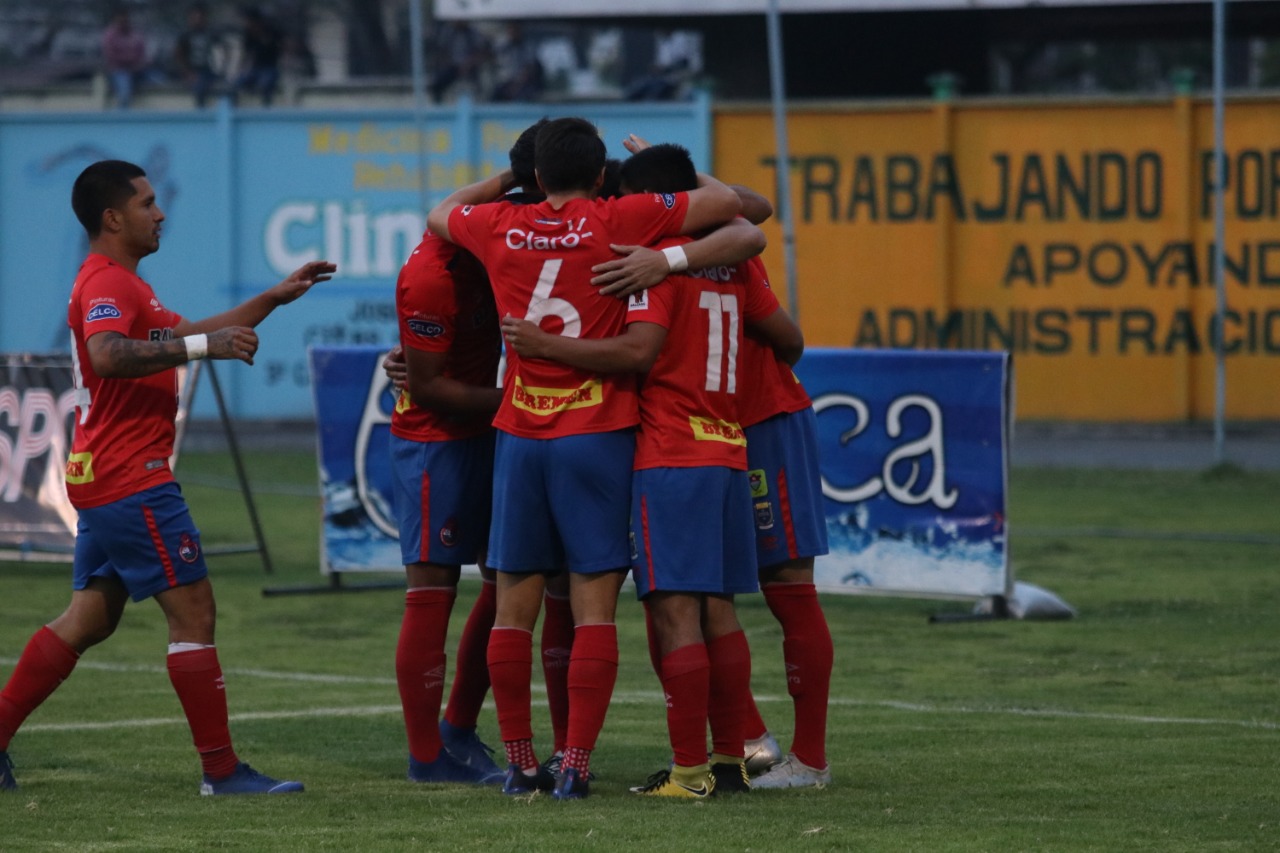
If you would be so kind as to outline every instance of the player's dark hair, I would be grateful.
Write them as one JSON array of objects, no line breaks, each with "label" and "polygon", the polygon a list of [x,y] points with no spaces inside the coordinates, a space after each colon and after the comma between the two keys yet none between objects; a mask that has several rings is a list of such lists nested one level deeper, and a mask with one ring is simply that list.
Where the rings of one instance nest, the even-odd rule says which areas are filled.
[{"label": "player's dark hair", "polygon": [[595,126],[584,119],[571,117],[551,120],[538,131],[535,144],[535,163],[539,181],[547,193],[582,191],[594,193],[605,164],[606,150]]},{"label": "player's dark hair", "polygon": [[603,199],[613,199],[622,195],[621,186],[621,173],[622,161],[615,158],[608,158],[605,163],[603,180],[596,197]]},{"label": "player's dark hair", "polygon": [[641,150],[622,163],[622,183],[632,192],[673,193],[697,189],[697,173],[690,154],[684,147],[670,143],[663,143]]},{"label": "player's dark hair", "polygon": [[92,164],[83,170],[74,183],[71,198],[73,211],[91,239],[97,238],[101,231],[103,213],[109,209],[119,209],[137,192],[132,182],[135,178],[146,177],[146,172],[137,165],[122,160],[104,160]]},{"label": "player's dark hair", "polygon": [[509,151],[509,159],[515,182],[524,192],[539,192],[535,170],[536,137],[540,130],[551,120],[544,117],[524,130]]}]

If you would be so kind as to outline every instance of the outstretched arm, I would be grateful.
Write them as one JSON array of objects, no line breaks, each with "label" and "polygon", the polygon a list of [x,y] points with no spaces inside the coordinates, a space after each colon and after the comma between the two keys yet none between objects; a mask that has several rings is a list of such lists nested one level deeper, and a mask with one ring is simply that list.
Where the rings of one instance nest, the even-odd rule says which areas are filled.
[{"label": "outstretched arm", "polygon": [[212,332],[230,326],[256,327],[260,323],[278,307],[295,301],[320,282],[330,280],[336,269],[336,264],[321,260],[306,263],[273,287],[254,296],[229,311],[195,322],[184,320],[173,329],[175,336],[183,336]]},{"label": "outstretched arm", "polygon": [[461,206],[487,203],[496,200],[516,185],[511,169],[506,169],[494,176],[457,189],[431,210],[427,218],[428,227],[431,232],[444,239],[451,240],[448,228],[449,215],[454,208]]},{"label": "outstretched arm", "polygon": [[337,266],[326,261],[314,261],[303,265],[275,286],[252,297],[233,309],[200,321],[181,321],[173,329],[174,338],[162,341],[131,339],[118,332],[101,332],[86,339],[86,350],[95,373],[104,378],[135,378],[149,375],[201,358],[239,360],[251,365],[260,342],[254,328],[277,307],[294,301],[316,284],[331,278]]},{"label": "outstretched arm", "polygon": [[615,337],[600,339],[573,338],[546,332],[535,323],[508,315],[503,320],[502,329],[507,345],[523,358],[553,360],[580,369],[604,373],[645,372],[651,367],[661,348],[666,336],[667,329],[654,323],[638,322],[629,324],[623,334]]}]

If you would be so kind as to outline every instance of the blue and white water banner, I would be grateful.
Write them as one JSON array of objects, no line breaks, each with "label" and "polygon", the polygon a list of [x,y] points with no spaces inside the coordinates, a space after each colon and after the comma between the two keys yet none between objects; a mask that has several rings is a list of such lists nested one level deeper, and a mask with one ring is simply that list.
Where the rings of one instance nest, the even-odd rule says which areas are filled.
[{"label": "blue and white water banner", "polygon": [[978,597],[1007,594],[1010,586],[1006,533],[1006,472],[1011,374],[1009,358],[1005,353],[810,349],[796,368],[813,401],[818,423],[821,473],[831,553],[816,562],[816,583],[824,590],[930,596]]},{"label": "blue and white water banner", "polygon": [[344,347],[312,347],[308,350],[317,417],[319,474],[322,497],[321,559],[323,572],[370,571],[394,571],[402,568],[397,524],[393,504],[393,481],[389,448],[391,415],[396,396],[380,365],[387,348],[374,346]]},{"label": "blue and white water banner", "polygon": [[[824,505],[832,553],[816,562],[816,581],[824,591],[974,598],[1007,593],[1011,584],[1006,550],[1005,499],[1010,370],[1006,355],[985,353],[811,349],[796,368],[817,412]],[[385,346],[314,346],[309,354],[317,417],[320,478],[323,496],[322,563],[325,572],[393,571],[401,569],[389,444],[394,394],[380,366]]]}]

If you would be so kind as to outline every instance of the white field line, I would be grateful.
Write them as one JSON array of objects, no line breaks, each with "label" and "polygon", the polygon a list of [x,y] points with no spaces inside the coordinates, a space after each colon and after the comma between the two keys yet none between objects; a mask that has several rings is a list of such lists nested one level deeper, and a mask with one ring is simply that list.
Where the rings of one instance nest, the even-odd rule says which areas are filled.
[{"label": "white field line", "polygon": [[[890,709],[923,714],[966,714],[1110,721],[1146,725],[1220,726],[1261,730],[1280,730],[1280,722],[1264,720],[1239,720],[1215,718],[1194,718],[1077,711],[1061,709],[1038,709],[992,706],[978,707],[834,697],[829,700],[831,705]],[[231,713],[230,720],[239,721],[391,715],[402,713],[399,704]],[[300,682],[346,684],[395,685],[395,679],[387,677],[365,677],[229,668],[223,671],[228,675]],[[186,724],[185,717],[70,723],[29,724],[22,727],[24,731],[72,731],[138,728]],[[147,672],[166,675],[167,671],[164,667],[88,661],[79,663],[77,668],[116,672]],[[659,691],[615,692],[612,701],[621,704],[647,704],[662,701]],[[755,695],[757,703],[790,702],[790,696]],[[13,665],[17,659],[0,657],[0,664]],[[533,691],[546,690],[541,685],[534,683]],[[533,705],[546,706],[546,701],[535,701]]]}]

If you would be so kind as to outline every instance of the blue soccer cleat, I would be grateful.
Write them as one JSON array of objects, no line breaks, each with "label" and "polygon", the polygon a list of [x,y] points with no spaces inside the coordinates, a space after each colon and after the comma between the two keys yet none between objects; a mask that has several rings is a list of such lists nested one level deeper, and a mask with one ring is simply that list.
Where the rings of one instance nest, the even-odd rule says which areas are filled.
[{"label": "blue soccer cleat", "polygon": [[457,762],[489,776],[497,777],[495,781],[501,781],[504,772],[493,759],[494,750],[480,740],[474,728],[469,729],[454,726],[443,719],[438,726],[444,750]]},{"label": "blue soccer cleat", "polygon": [[18,787],[13,771],[13,763],[6,751],[0,751],[0,790],[16,790]]},{"label": "blue soccer cleat", "polygon": [[590,785],[589,778],[580,776],[576,769],[569,768],[561,775],[553,791],[553,798],[560,801],[586,799],[590,793]]},{"label": "blue soccer cleat", "polygon": [[493,773],[461,763],[443,747],[433,762],[421,762],[410,755],[407,777],[411,782],[426,783],[501,784],[504,777],[503,773],[495,767]]},{"label": "blue soccer cleat", "polygon": [[541,766],[534,775],[526,774],[517,764],[510,764],[506,772],[502,790],[505,795],[514,796],[553,791],[556,786],[556,779]]},{"label": "blue soccer cleat", "polygon": [[[564,756],[564,752],[555,752],[542,762],[541,766],[549,772],[553,776],[558,778],[561,775]],[[597,780],[594,772],[589,770],[586,776],[588,782]]]},{"label": "blue soccer cleat", "polygon": [[200,794],[206,796],[248,794],[275,794],[299,792],[304,790],[303,784],[295,781],[279,781],[253,770],[248,764],[241,762],[230,776],[215,780],[205,776],[200,789]]}]

